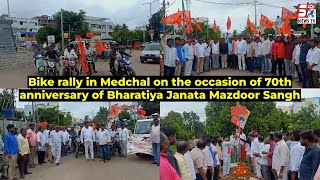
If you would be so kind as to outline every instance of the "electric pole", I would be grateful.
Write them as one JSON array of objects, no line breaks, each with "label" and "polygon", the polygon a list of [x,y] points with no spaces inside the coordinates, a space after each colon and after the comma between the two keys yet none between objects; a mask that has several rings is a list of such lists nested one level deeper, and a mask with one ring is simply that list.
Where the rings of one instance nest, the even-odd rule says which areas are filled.
[{"label": "electric pole", "polygon": [[[183,22],[182,21],[183,25],[183,39],[187,38],[186,37],[185,23]],[[182,8],[184,14],[185,12],[184,0],[182,0]],[[183,14],[183,16],[184,16],[184,15]]]},{"label": "electric pole", "polygon": [[8,16],[10,19],[10,5],[9,0],[7,0],[7,4]]},{"label": "electric pole", "polygon": [[255,25],[257,28],[257,1],[255,0],[254,1],[255,15]]},{"label": "electric pole", "polygon": [[64,51],[64,36],[63,23],[63,11],[62,8],[60,13],[61,15],[61,31],[62,45],[62,51]]},{"label": "electric pole", "polygon": [[32,101],[32,113],[33,119],[33,123],[35,123],[35,112],[34,101]]}]

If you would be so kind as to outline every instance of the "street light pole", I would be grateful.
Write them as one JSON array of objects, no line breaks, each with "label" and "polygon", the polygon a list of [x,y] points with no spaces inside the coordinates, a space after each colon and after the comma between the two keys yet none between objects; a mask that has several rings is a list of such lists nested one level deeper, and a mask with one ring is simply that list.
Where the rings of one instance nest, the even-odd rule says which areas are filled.
[{"label": "street light pole", "polygon": [[8,17],[10,17],[10,5],[9,0],[7,0],[7,7],[8,13]]},{"label": "street light pole", "polygon": [[61,17],[61,31],[62,45],[62,50],[64,50],[64,36],[63,23],[63,13],[62,15],[63,11],[62,8],[60,13]]}]

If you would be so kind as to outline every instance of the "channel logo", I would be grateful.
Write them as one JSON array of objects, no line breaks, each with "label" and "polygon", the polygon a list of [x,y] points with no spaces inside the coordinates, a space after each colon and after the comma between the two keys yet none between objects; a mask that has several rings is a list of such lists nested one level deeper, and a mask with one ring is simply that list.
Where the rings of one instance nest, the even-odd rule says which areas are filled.
[{"label": "channel logo", "polygon": [[316,24],[316,4],[298,4],[298,14],[297,23],[300,24]]}]

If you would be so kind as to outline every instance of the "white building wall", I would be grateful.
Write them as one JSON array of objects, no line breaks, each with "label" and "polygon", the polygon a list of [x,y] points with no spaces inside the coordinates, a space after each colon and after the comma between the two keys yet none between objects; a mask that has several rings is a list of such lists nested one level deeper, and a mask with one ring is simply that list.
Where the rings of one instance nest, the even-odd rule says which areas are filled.
[{"label": "white building wall", "polygon": [[293,113],[296,113],[304,107],[308,107],[312,105],[316,107],[315,111],[319,114],[320,114],[320,97],[316,97],[312,98],[306,98],[301,100],[301,102],[293,102],[293,106],[292,104],[293,109]]}]

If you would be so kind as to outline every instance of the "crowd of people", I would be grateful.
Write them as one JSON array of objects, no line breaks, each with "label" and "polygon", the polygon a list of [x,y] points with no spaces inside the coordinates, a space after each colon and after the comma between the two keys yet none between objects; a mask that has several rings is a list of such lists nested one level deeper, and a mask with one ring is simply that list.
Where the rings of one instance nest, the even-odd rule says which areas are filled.
[{"label": "crowd of people", "polygon": [[[318,40],[314,39],[307,41],[307,36],[303,35],[296,37],[293,34],[290,38],[282,34],[275,37],[271,35],[269,36],[265,34],[260,36],[256,36],[252,38],[244,38],[241,34],[230,38],[228,33],[225,38],[210,40],[191,38],[183,39],[177,36],[175,39],[167,38],[165,46],[161,41],[161,46],[163,50],[164,68],[164,76],[188,76],[192,75],[192,71],[196,71],[197,75],[206,72],[222,69],[232,69],[242,71],[246,71],[260,75],[266,75],[270,74],[282,76],[291,76],[298,79],[299,83],[305,88],[315,87],[319,88],[320,54],[320,50],[318,47]],[[166,32],[162,38],[164,39],[167,34]]]},{"label": "crowd of people", "polygon": [[[207,180],[228,179],[232,174],[231,159],[236,162],[245,162],[251,171],[249,176],[262,180],[320,180],[320,129],[300,131],[299,129],[289,133],[275,132],[271,132],[265,137],[261,136],[257,131],[250,132],[247,137],[244,133],[236,132],[229,137],[223,139],[219,134],[215,136],[202,136],[199,140],[193,139],[192,143],[182,140],[176,141],[176,134],[175,129],[168,127],[161,127],[160,140],[160,180]],[[172,148],[175,144],[176,150],[176,154],[173,153]]]},{"label": "crowd of people", "polygon": [[36,167],[36,159],[38,162],[38,166],[48,162],[53,163],[59,166],[61,161],[61,157],[66,156],[70,153],[74,152],[81,147],[83,147],[85,154],[85,158],[89,161],[90,159],[94,161],[96,157],[101,158],[101,161],[105,163],[111,159],[112,152],[118,150],[119,157],[126,157],[127,153],[127,145],[129,137],[129,131],[126,127],[126,123],[122,123],[121,128],[118,128],[114,123],[109,130],[104,124],[97,125],[94,129],[87,120],[77,133],[73,127],[69,128],[61,126],[53,126],[49,125],[45,126],[41,126],[35,131],[35,124],[30,124],[28,129],[22,128],[19,133],[17,128],[12,124],[7,125],[7,132],[2,139],[0,137],[0,152],[4,155],[1,161],[5,163],[8,169],[7,176],[8,180],[18,179],[16,175],[16,168],[18,163],[20,179],[25,179],[25,176],[31,173],[29,169]]}]

